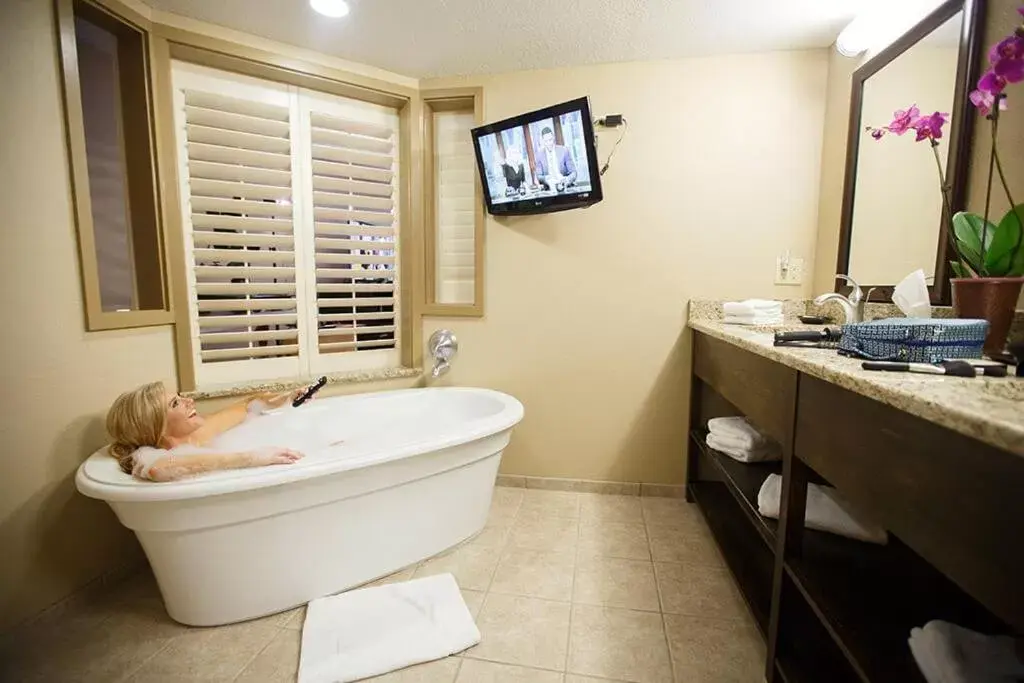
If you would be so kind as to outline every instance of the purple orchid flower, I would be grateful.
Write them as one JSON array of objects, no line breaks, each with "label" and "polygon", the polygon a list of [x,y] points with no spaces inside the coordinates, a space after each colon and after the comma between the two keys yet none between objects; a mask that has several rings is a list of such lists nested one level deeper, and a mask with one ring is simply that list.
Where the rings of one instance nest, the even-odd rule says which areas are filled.
[{"label": "purple orchid flower", "polygon": [[[970,93],[969,98],[971,102],[978,110],[982,116],[988,116],[991,112],[994,105],[996,97],[987,91],[979,90],[975,90]],[[1005,97],[999,98],[999,110],[1006,110],[1007,106]]]},{"label": "purple orchid flower", "polygon": [[920,111],[916,105],[913,105],[906,110],[897,110],[894,114],[893,121],[885,128],[890,132],[895,134],[901,136],[909,130],[913,128],[915,123],[920,118]]},{"label": "purple orchid flower", "polygon": [[914,124],[913,129],[917,132],[916,141],[921,141],[927,139],[935,141],[942,137],[942,128],[948,120],[950,115],[936,111],[929,116],[920,117]]},{"label": "purple orchid flower", "polygon": [[995,64],[1005,59],[1020,59],[1024,58],[1024,37],[1012,34],[995,45],[990,49],[988,57],[991,64]]},{"label": "purple orchid flower", "polygon": [[986,72],[981,78],[978,83],[978,89],[993,95],[997,95],[1001,93],[1008,83],[1005,78],[997,74],[994,69]]},{"label": "purple orchid flower", "polygon": [[1024,58],[1004,58],[993,64],[993,69],[994,73],[1005,81],[1005,83],[1015,83],[1024,81]]},{"label": "purple orchid flower", "polygon": [[887,132],[884,128],[876,128],[868,127],[867,129],[874,140],[881,140]]},{"label": "purple orchid flower", "polygon": [[1024,19],[1024,6],[1022,6],[1018,8],[1018,12]]}]

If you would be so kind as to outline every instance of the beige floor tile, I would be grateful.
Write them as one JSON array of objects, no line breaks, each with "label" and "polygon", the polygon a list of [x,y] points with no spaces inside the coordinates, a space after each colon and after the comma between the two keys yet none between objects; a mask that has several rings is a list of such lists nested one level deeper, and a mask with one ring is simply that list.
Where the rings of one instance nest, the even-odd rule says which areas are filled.
[{"label": "beige floor tile", "polygon": [[648,525],[647,529],[652,555],[654,561],[709,565],[724,568],[724,564],[709,530],[703,526],[687,528],[653,525]]},{"label": "beige floor tile", "polygon": [[749,683],[763,680],[766,654],[763,640],[753,626],[742,622],[695,618],[678,615],[665,615],[668,639],[678,681],[689,683]]},{"label": "beige floor tile", "polygon": [[366,584],[363,588],[381,586],[408,581],[412,579],[416,570],[416,566],[410,566],[396,572]]},{"label": "beige floor tile", "polygon": [[661,614],[583,605],[573,605],[568,672],[638,683],[668,683],[673,679]]},{"label": "beige floor tile", "polygon": [[692,528],[705,525],[696,504],[687,503],[684,499],[676,498],[647,497],[640,497],[644,521],[649,525],[667,526],[683,528]]},{"label": "beige floor tile", "polygon": [[567,649],[570,613],[570,604],[517,596],[509,596],[491,593],[487,595],[477,621],[482,637],[480,644],[464,653],[465,657],[547,669],[563,670]]},{"label": "beige floor tile", "polygon": [[581,521],[587,522],[643,523],[641,500],[638,496],[608,495],[596,494],[581,494]]},{"label": "beige floor tile", "polygon": [[465,659],[455,683],[562,683],[563,678],[561,673],[517,666],[470,659]]},{"label": "beige floor tile", "polygon": [[269,617],[270,623],[279,628],[290,628],[289,624],[291,624],[294,620],[298,620],[298,625],[294,628],[301,628],[301,624],[304,617],[305,610],[305,606],[300,606],[277,614]]},{"label": "beige floor tile", "polygon": [[462,596],[471,614],[475,619],[479,614],[486,593],[482,591],[471,590],[465,589],[461,589]]},{"label": "beige floor tile", "polygon": [[301,635],[298,631],[283,629],[245,668],[234,683],[293,683],[296,679],[298,672],[301,639]]},{"label": "beige floor tile", "polygon": [[578,541],[579,527],[578,521],[573,519],[553,518],[546,518],[525,516],[518,519],[513,527],[506,547],[506,551],[513,549],[525,549],[559,551],[569,552],[575,550]]},{"label": "beige floor tile", "polygon": [[575,557],[573,552],[559,552],[513,549],[505,554],[500,561],[490,588],[491,592],[567,601],[571,600]]},{"label": "beige floor tile", "polygon": [[595,678],[587,676],[582,676],[574,674],[566,674],[564,681],[564,683],[623,683],[612,679],[602,678]]},{"label": "beige floor tile", "polygon": [[557,518],[578,519],[580,507],[580,494],[574,492],[526,489],[519,512],[520,516],[527,515],[549,518]]},{"label": "beige floor tile", "polygon": [[265,622],[257,621],[221,627],[193,630],[173,640],[167,647],[152,658],[130,678],[131,683],[155,683],[189,681],[215,681],[232,680],[281,631]]},{"label": "beige floor tile", "polygon": [[379,683],[453,683],[459,667],[462,662],[459,658],[453,657],[442,659],[406,668],[367,680]]},{"label": "beige floor tile", "polygon": [[728,569],[713,566],[690,564],[664,563],[655,563],[655,571],[662,603],[662,612],[699,617],[726,619],[746,619],[746,609],[741,595]]},{"label": "beige floor tile", "polygon": [[646,529],[643,524],[589,521],[585,517],[580,525],[579,552],[581,556],[592,556],[613,557],[627,559],[650,559],[650,552]]},{"label": "beige floor tile", "polygon": [[652,562],[644,561],[594,557],[579,557],[577,564],[572,601],[577,603],[659,612],[658,592]]},{"label": "beige floor tile", "polygon": [[460,588],[474,590],[487,590],[499,558],[498,554],[488,547],[464,545],[423,562],[415,571],[414,578],[446,573],[453,573]]},{"label": "beige floor tile", "polygon": [[302,606],[289,613],[289,619],[280,625],[283,628],[294,630],[301,630],[303,626],[306,612],[306,607]]},{"label": "beige floor tile", "polygon": [[524,489],[497,487],[493,491],[492,501],[487,524],[501,526],[511,524],[517,513],[524,497]]},{"label": "beige floor tile", "polygon": [[467,545],[474,545],[484,547],[492,548],[499,552],[505,547],[511,528],[511,523],[507,525],[492,525],[488,524],[481,532],[467,542]]}]

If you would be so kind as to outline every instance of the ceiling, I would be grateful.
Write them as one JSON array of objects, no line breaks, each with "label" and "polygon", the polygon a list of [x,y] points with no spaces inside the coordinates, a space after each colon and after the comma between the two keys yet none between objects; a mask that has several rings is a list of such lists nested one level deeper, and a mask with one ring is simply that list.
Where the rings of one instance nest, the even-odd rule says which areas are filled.
[{"label": "ceiling", "polygon": [[406,75],[420,78],[690,56],[830,46],[864,0],[348,0],[352,10],[346,19],[329,19],[314,12],[305,0],[146,0],[152,7]]}]

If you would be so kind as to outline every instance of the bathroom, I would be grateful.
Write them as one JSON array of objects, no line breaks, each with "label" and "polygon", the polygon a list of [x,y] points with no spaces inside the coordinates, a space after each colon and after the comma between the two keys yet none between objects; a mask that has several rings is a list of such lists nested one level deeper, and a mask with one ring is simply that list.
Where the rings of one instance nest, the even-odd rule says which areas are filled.
[{"label": "bathroom", "polygon": [[[835,289],[847,172],[848,129],[854,71],[875,53],[844,57],[835,40],[867,2],[784,2],[784,12],[737,0],[719,15],[706,16],[699,2],[600,4],[543,50],[516,36],[547,35],[543,19],[479,29],[505,13],[497,3],[450,3],[452,15],[434,15],[415,3],[352,1],[348,17],[328,21],[302,2],[241,11],[242,3],[104,0],[98,4],[154,28],[149,58],[158,65],[170,42],[200,51],[230,48],[236,59],[291,64],[314,74],[298,86],[315,90],[316,78],[367,84],[415,102],[451,90],[477,126],[587,95],[595,117],[622,113],[629,126],[596,129],[598,160],[616,151],[603,178],[604,200],[587,209],[521,217],[476,216],[472,305],[444,304],[428,280],[428,202],[399,191],[412,246],[398,255],[404,272],[401,313],[402,358],[378,368],[334,368],[321,373],[365,380],[328,383],[313,403],[374,392],[430,387],[478,387],[512,396],[525,408],[501,460],[487,528],[464,549],[401,571],[396,581],[441,571],[454,573],[484,639],[476,650],[380,680],[761,681],[769,647],[697,505],[685,501],[692,406],[716,407],[692,389],[711,385],[707,372],[695,383],[692,301],[807,300]],[[303,613],[300,608],[226,627],[188,628],[169,618],[139,542],[104,502],[79,494],[74,478],[83,460],[109,442],[103,417],[117,395],[151,381],[197,395],[200,413],[214,412],[237,398],[203,388],[193,368],[187,306],[137,327],[104,326],[91,320],[73,177],[82,152],[69,147],[57,10],[72,3],[14,0],[0,7],[4,65],[2,193],[7,206],[8,261],[2,275],[9,318],[4,347],[3,469],[0,523],[0,677],[4,680],[295,680]],[[163,255],[165,294],[178,292],[183,259],[175,165],[158,153]],[[990,132],[979,116],[967,135],[962,206],[979,213],[986,202]],[[1024,186],[1024,113],[1011,101],[999,120],[1003,166],[1010,189]],[[1019,24],[1016,0],[974,1],[984,7],[977,30],[981,54]],[[447,373],[434,379],[426,343],[439,328],[453,331],[460,347]],[[882,246],[854,246],[850,274],[871,270]],[[910,136],[886,136],[879,144],[930,157]],[[248,384],[303,384],[317,375],[297,372]],[[914,268],[899,263],[888,281],[861,281],[866,285],[893,285]],[[997,183],[991,213],[1001,217],[1008,206]],[[366,25],[401,34],[381,40],[360,33]],[[904,105],[933,109],[908,85]],[[157,115],[157,153],[172,125]],[[160,112],[170,84],[157,80],[153,92]],[[965,380],[914,376],[914,384]],[[825,422],[841,427],[846,414],[836,412]],[[542,15],[549,7],[527,4],[527,14]],[[980,487],[968,490],[980,501],[992,492]],[[897,680],[859,672],[857,680]],[[422,25],[434,39],[414,41]],[[974,596],[992,611],[991,596]]]}]

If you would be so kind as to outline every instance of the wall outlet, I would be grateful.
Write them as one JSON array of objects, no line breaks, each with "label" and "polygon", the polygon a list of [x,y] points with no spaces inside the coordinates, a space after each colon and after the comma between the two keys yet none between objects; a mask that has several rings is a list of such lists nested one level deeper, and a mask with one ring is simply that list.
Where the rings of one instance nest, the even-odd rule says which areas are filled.
[{"label": "wall outlet", "polygon": [[776,266],[775,285],[802,285],[804,276],[804,258],[792,257],[787,254],[777,257]]}]

